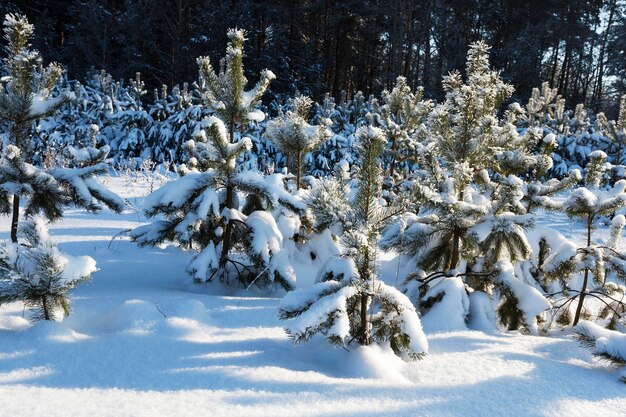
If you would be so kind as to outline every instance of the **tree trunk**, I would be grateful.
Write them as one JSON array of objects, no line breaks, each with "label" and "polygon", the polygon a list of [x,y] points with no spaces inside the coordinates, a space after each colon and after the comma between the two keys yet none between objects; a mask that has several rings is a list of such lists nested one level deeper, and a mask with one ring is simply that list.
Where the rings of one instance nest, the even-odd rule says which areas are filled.
[{"label": "tree trunk", "polygon": [[[227,269],[228,255],[230,248],[231,244],[231,240],[232,230],[233,226],[232,219],[229,219],[225,227],[222,238],[222,245],[219,264],[220,270],[220,281],[227,281]],[[234,204],[234,190],[232,186],[228,185],[226,188],[226,198],[225,205],[227,209],[231,209]]]},{"label": "tree trunk", "polygon": [[599,63],[598,74],[592,97],[593,106],[595,111],[599,110],[602,97],[604,71],[605,53],[610,31],[613,21],[616,5],[616,1],[612,0],[609,7],[609,16],[607,21],[607,25],[602,38],[602,42],[600,50],[600,54],[598,59]]},{"label": "tree trunk", "polygon": [[460,234],[455,232],[454,234],[453,241],[453,245],[451,257],[450,261],[449,270],[455,269],[457,266],[459,262],[460,258],[460,244],[461,238]]},{"label": "tree trunk", "polygon": [[[589,274],[589,268],[585,268],[584,275],[583,283],[579,297],[579,302],[576,311],[573,323],[573,326],[577,325],[580,319],[581,314],[584,300],[586,295],[586,290],[588,282]],[[593,215],[589,215],[587,221],[587,247],[591,246],[591,232],[593,217]]]},{"label": "tree trunk", "polygon": [[10,235],[12,243],[17,243],[17,235],[19,216],[20,204],[20,200],[19,195],[14,195],[13,198],[12,219],[11,224],[11,231]]},{"label": "tree trunk", "polygon": [[41,296],[42,305],[44,312],[44,319],[46,320],[50,320],[49,308],[48,307],[47,301],[47,297],[44,295]]},{"label": "tree trunk", "polygon": [[[455,231],[453,237],[453,245],[451,257],[450,261],[449,270],[455,269],[460,261],[460,254],[461,234],[459,231]],[[459,196],[459,201],[464,201],[464,192],[461,192]]]},{"label": "tree trunk", "polygon": [[391,152],[392,158],[390,164],[389,173],[389,177],[390,175],[392,182],[394,176],[395,170],[396,156],[396,139],[395,134],[391,142]]},{"label": "tree trunk", "polygon": [[[229,219],[224,229],[222,237],[222,245],[219,262],[220,274],[220,281],[227,281],[227,270],[228,254],[230,250],[232,230],[233,226],[232,219]],[[234,187],[229,184],[226,187],[225,207],[228,209],[234,208]],[[234,119],[231,118],[229,129],[230,143],[234,143],[234,134],[235,124]]]},{"label": "tree trunk", "polygon": [[557,41],[554,46],[553,49],[552,62],[552,66],[550,80],[550,85],[549,83],[550,88],[555,88],[556,83],[557,84],[556,80],[556,76],[558,63],[558,54],[560,47],[560,41]]},{"label": "tree trunk", "polygon": [[370,345],[369,324],[367,313],[369,295],[366,293],[362,293],[360,303],[361,301],[360,312],[360,316],[362,331],[360,342],[362,345],[366,346]]},{"label": "tree trunk", "polygon": [[296,188],[298,191],[301,187],[301,167],[302,151],[297,151],[296,154]]}]

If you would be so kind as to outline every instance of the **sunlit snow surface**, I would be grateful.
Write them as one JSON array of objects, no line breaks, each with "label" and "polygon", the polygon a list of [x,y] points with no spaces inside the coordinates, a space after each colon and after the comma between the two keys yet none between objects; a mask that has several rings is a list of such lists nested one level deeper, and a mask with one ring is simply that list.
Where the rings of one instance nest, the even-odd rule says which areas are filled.
[{"label": "sunlit snow surface", "polygon": [[[123,216],[105,212],[96,216],[79,210],[69,210],[64,220],[51,227],[51,234],[63,250],[74,255],[88,255],[96,259],[99,270],[91,281],[73,291],[73,314],[62,323],[40,323],[33,326],[23,317],[23,305],[13,304],[0,307],[0,416],[444,416],[626,416],[626,385],[618,381],[620,372],[596,359],[568,335],[547,338],[505,333],[488,334],[472,331],[428,334],[430,351],[424,360],[407,364],[385,349],[349,347],[350,352],[328,346],[322,339],[294,347],[275,316],[280,294],[274,297],[248,290],[229,290],[216,286],[194,286],[183,272],[191,256],[173,247],[141,249],[122,236],[111,243],[112,236],[145,222],[145,217],[130,209]],[[151,183],[122,177],[105,179],[111,186],[138,208]],[[542,222],[555,223],[564,235],[578,238],[582,227],[556,215],[542,217]],[[393,260],[382,265],[387,282],[394,283],[397,267]],[[4,217],[1,224],[2,237],[7,237],[8,221]],[[310,271],[297,271],[310,281]]]}]

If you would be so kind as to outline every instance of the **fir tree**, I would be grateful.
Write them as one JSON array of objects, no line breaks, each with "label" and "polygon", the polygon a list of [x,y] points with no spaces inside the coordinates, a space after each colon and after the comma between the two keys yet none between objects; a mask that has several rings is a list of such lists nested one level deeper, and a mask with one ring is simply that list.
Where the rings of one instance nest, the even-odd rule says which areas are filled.
[{"label": "fir tree", "polygon": [[[373,341],[380,342],[387,341],[397,354],[405,353],[417,359],[427,352],[427,343],[414,308],[408,299],[396,289],[385,284],[378,279],[377,241],[380,229],[388,218],[398,212],[381,205],[381,172],[379,160],[385,141],[381,130],[373,127],[360,127],[356,133],[362,159],[358,179],[358,189],[351,204],[347,202],[342,205],[330,204],[336,207],[349,207],[346,214],[335,217],[342,223],[343,233],[341,237],[342,255],[330,259],[319,275],[319,282],[309,289],[298,290],[287,295],[280,304],[279,315],[281,319],[290,320],[288,331],[296,343],[306,341],[315,334],[322,333],[331,343],[344,347],[355,339],[362,345],[369,345]],[[340,197],[335,193],[320,195],[318,201]],[[330,226],[332,222],[326,220],[318,223]]]},{"label": "fir tree", "polygon": [[[0,118],[9,124],[9,139],[0,164],[0,213],[12,213],[11,228],[11,240],[16,243],[20,210],[20,199],[26,200],[25,215],[30,216],[41,212],[50,220],[55,220],[62,216],[64,206],[72,202],[91,210],[100,210],[99,201],[116,211],[122,211],[125,205],[122,199],[107,190],[92,177],[107,171],[109,166],[103,162],[109,149],[98,152],[86,151],[92,156],[95,152],[99,155],[91,160],[91,165],[72,168],[55,168],[45,171],[33,165],[34,160],[33,144],[29,139],[33,121],[54,113],[67,99],[66,95],[51,96],[51,92],[62,74],[61,67],[54,63],[44,69],[41,64],[41,59],[38,53],[29,49],[29,40],[32,36],[34,29],[23,16],[15,16],[10,14],[5,17],[4,28],[7,56],[5,63],[9,73],[0,89]],[[72,157],[81,159],[81,164],[87,161],[76,153]]]}]

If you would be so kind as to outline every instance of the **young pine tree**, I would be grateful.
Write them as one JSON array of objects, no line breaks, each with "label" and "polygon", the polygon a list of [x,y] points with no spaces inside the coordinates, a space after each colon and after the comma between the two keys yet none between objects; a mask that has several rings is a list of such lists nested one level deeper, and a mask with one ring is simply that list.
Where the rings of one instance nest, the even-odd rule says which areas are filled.
[{"label": "young pine tree", "polygon": [[387,140],[387,145],[385,151],[385,165],[387,165],[389,179],[393,182],[398,167],[410,165],[412,158],[415,154],[414,137],[427,116],[432,109],[433,103],[429,100],[423,100],[423,89],[417,89],[414,93],[410,88],[405,77],[399,76],[394,87],[391,91],[385,90],[382,94],[382,105],[376,107],[369,116],[374,121],[383,129]]},{"label": "young pine tree", "polygon": [[29,139],[34,120],[56,112],[67,98],[62,94],[53,98],[50,93],[63,73],[59,65],[52,64],[44,69],[41,64],[41,58],[37,52],[29,49],[29,42],[34,30],[25,17],[8,14],[4,22],[4,37],[7,42],[5,64],[9,72],[0,85],[0,119],[9,125],[9,137],[0,162],[0,212],[12,215],[11,226],[11,240],[17,243],[20,212],[20,202],[25,202],[24,212],[28,217],[41,212],[48,220],[54,221],[62,216],[64,206],[73,203],[93,211],[100,210],[99,201],[119,213],[126,206],[122,199],[107,190],[92,177],[108,171],[108,165],[103,162],[109,149],[86,151],[92,158],[84,158],[82,153],[75,153],[71,158],[80,160],[72,168],[53,168],[46,170],[34,165],[33,145]]},{"label": "young pine tree", "polygon": [[168,183],[150,195],[145,202],[145,212],[150,218],[162,214],[164,219],[136,229],[130,235],[141,245],[153,245],[168,241],[199,252],[190,263],[188,270],[196,282],[212,281],[215,277],[227,283],[234,275],[242,285],[276,282],[286,289],[292,289],[294,275],[287,262],[280,259],[282,236],[269,209],[280,206],[298,213],[304,210],[304,205],[289,194],[281,185],[277,185],[257,172],[243,171],[237,161],[240,156],[252,146],[250,138],[240,138],[236,129],[249,120],[260,120],[264,113],[254,109],[273,75],[268,71],[263,72],[261,80],[252,91],[243,91],[246,84],[242,64],[244,32],[231,29],[228,33],[230,39],[223,69],[218,75],[214,73],[207,58],[200,58],[201,86],[208,104],[214,109],[216,115],[205,119],[198,125],[194,139],[186,144],[188,163],[179,170],[181,178]]},{"label": "young pine tree", "polygon": [[293,158],[292,165],[296,173],[296,188],[300,190],[303,165],[303,158],[304,154],[311,151],[324,141],[331,137],[332,133],[327,127],[330,123],[330,119],[321,119],[319,125],[312,125],[308,123],[309,115],[312,103],[311,99],[305,96],[297,96],[289,101],[290,109],[286,113],[281,115],[268,123],[266,133],[270,140],[284,153],[289,157]]},{"label": "young pine tree", "polygon": [[622,152],[624,144],[626,141],[626,95],[621,96],[619,114],[618,119],[609,121],[604,113],[599,113],[597,116],[596,126],[603,134],[609,138],[616,148],[616,153],[614,159],[615,164],[622,164]]},{"label": "young pine tree", "polygon": [[69,291],[78,285],[89,279],[91,274],[96,271],[95,262],[91,257],[85,257],[75,258],[62,254],[50,240],[41,221],[26,221],[19,226],[24,239],[23,244],[11,243],[0,243],[0,304],[20,301],[31,309],[31,319],[35,321],[44,320],[54,320],[61,312],[63,316],[68,316],[70,312]]},{"label": "young pine tree", "polygon": [[[389,342],[392,349],[398,354],[405,353],[417,359],[427,352],[428,346],[415,309],[406,296],[378,279],[377,244],[379,231],[388,218],[398,212],[381,205],[381,169],[379,160],[385,141],[381,130],[373,127],[361,127],[356,131],[362,163],[358,176],[358,189],[352,201],[348,200],[345,204],[324,204],[324,207],[340,207],[348,212],[332,216],[342,223],[341,255],[331,258],[320,273],[317,284],[310,288],[295,291],[286,295],[279,310],[279,318],[289,321],[287,330],[296,343],[304,341],[319,333],[325,336],[330,343],[344,347],[356,340],[362,345],[368,345],[373,342]],[[319,193],[320,204],[326,198],[340,198],[336,189],[331,193]],[[333,222],[325,220],[324,224],[330,227]]]},{"label": "young pine tree", "polygon": [[[626,204],[626,180],[620,180],[611,188],[607,190],[601,189],[603,172],[605,168],[606,154],[601,151],[595,151],[590,154],[585,181],[585,186],[574,189],[562,204],[562,210],[570,217],[578,218],[584,221],[586,228],[586,247],[578,248],[567,242],[546,260],[544,267],[547,279],[560,280],[565,283],[576,273],[582,272],[583,276],[580,289],[572,289],[565,285],[564,294],[575,293],[565,303],[561,304],[561,308],[568,306],[573,300],[578,300],[573,320],[573,326],[577,325],[581,318],[586,297],[590,295],[594,298],[601,300],[603,295],[611,296],[610,292],[606,294],[597,294],[612,288],[606,287],[606,278],[607,271],[614,273],[621,277],[626,277],[626,257],[618,248],[618,237],[621,233],[623,223],[615,221],[612,227],[612,239],[608,246],[593,244],[592,233],[595,223],[600,216],[610,216],[618,209]],[[591,279],[595,280],[595,286]]]},{"label": "young pine tree", "polygon": [[[549,165],[533,154],[532,150],[542,135],[537,129],[527,129],[522,135],[513,124],[525,111],[514,102],[500,119],[498,113],[502,104],[511,94],[513,88],[501,80],[497,72],[489,69],[488,48],[483,42],[471,44],[468,55],[466,83],[455,73],[445,78],[446,100],[432,110],[419,134],[425,139],[416,145],[417,157],[421,170],[416,172],[416,180],[410,184],[405,195],[409,210],[394,220],[383,235],[380,246],[408,255],[418,268],[407,277],[407,285],[419,288],[416,302],[429,317],[424,316],[424,325],[437,322],[437,327],[449,329],[463,327],[472,307],[468,295],[474,299],[481,293],[498,305],[497,312],[501,323],[511,330],[525,327],[532,332],[538,332],[536,317],[550,306],[544,296],[529,285],[528,277],[520,276],[516,265],[531,258],[532,250],[525,230],[534,223],[524,207],[525,185],[522,179],[534,166]],[[440,327],[447,321],[457,323],[452,327]],[[435,318],[439,313],[449,319]]]}]

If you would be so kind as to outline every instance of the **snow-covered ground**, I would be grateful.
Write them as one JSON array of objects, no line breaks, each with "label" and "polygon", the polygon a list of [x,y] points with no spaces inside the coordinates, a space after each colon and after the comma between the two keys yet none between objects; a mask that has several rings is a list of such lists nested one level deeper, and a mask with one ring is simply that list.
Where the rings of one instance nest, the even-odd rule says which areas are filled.
[{"label": "snow-covered ground", "polygon": [[[618,381],[619,371],[599,361],[569,336],[535,337],[511,333],[488,334],[472,331],[428,334],[430,351],[423,361],[407,363],[381,348],[350,348],[350,352],[328,346],[323,339],[295,347],[284,332],[275,312],[280,299],[255,292],[194,285],[184,271],[190,256],[176,248],[139,248],[122,236],[111,242],[113,236],[146,220],[139,212],[128,210],[123,216],[107,212],[95,216],[79,210],[68,210],[65,219],[51,226],[51,234],[62,250],[74,255],[91,255],[100,267],[90,282],[75,289],[72,298],[73,314],[63,322],[30,324],[23,316],[23,306],[14,303],[0,308],[0,416],[352,416],[626,416],[626,385]],[[134,182],[122,177],[106,179],[115,190],[139,207],[150,185],[145,179]],[[544,221],[561,223],[559,227],[566,235],[580,233],[580,227],[563,218],[547,217]],[[5,217],[0,224],[1,237],[8,237],[8,221]]]}]

